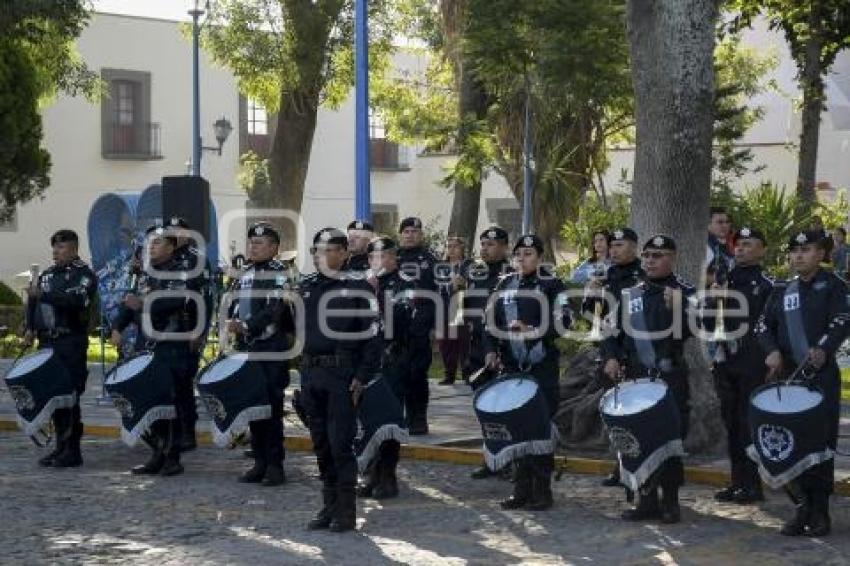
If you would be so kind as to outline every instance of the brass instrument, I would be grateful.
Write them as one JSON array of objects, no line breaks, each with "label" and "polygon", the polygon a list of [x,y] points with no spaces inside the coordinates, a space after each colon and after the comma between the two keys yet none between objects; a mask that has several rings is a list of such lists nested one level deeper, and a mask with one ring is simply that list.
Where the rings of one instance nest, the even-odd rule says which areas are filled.
[{"label": "brass instrument", "polygon": [[[588,340],[596,342],[601,341],[604,337],[602,329],[602,317],[604,296],[604,286],[600,291],[601,295],[600,300],[596,301],[595,300],[592,327],[588,336]],[[601,280],[605,280],[606,269],[604,264],[596,264],[594,273],[594,277]]]}]

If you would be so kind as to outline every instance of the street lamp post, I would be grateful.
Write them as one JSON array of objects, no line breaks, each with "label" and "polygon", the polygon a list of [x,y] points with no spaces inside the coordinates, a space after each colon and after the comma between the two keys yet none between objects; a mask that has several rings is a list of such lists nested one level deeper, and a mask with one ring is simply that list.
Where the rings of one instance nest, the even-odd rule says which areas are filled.
[{"label": "street lamp post", "polygon": [[200,31],[199,18],[206,12],[198,7],[198,0],[195,0],[195,7],[188,12],[192,19],[193,24],[192,31],[192,78],[193,82],[192,97],[193,112],[192,117],[192,150],[191,173],[194,176],[200,176],[200,169],[202,153],[202,144],[200,130],[200,105],[199,82],[199,39]]}]

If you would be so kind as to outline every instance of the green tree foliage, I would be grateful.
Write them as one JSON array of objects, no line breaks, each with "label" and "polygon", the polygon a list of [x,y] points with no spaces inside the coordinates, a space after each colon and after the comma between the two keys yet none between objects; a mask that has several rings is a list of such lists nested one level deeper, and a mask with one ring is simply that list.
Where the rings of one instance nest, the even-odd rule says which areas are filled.
[{"label": "green tree foliage", "polygon": [[815,187],[820,118],[825,102],[824,89],[824,78],[829,71],[839,53],[850,45],[850,9],[846,0],[728,0],[726,7],[734,17],[730,21],[728,27],[735,30],[750,26],[756,17],[761,16],[767,19],[770,29],[782,31],[798,70],[798,80],[803,93],[802,112],[802,129],[800,137],[800,155],[797,191],[801,198],[800,206],[812,206],[816,203]]},{"label": "green tree foliage", "polygon": [[43,134],[39,105],[60,90],[71,95],[82,94],[94,98],[99,92],[99,82],[80,60],[72,43],[86,25],[88,14],[85,2],[78,0],[7,0],[0,11],[0,131],[5,132],[0,144],[0,221],[8,220],[14,213],[17,204],[42,195],[49,184],[50,156],[41,146]]},{"label": "green tree foliage", "polygon": [[588,258],[591,254],[592,234],[599,230],[607,230],[611,232],[628,224],[629,216],[629,199],[627,194],[621,193],[615,193],[609,196],[607,203],[603,203],[600,197],[596,193],[590,192],[586,196],[580,207],[578,218],[573,222],[568,222],[563,225],[561,234],[568,248],[577,252],[579,258]]}]

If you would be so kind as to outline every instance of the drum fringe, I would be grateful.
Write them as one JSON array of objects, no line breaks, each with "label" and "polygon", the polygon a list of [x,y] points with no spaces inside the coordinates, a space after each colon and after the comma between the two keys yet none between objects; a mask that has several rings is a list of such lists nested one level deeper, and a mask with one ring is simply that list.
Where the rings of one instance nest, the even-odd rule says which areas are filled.
[{"label": "drum fringe", "polygon": [[760,454],[752,443],[747,447],[746,452],[750,459],[757,463],[760,477],[770,488],[777,489],[782,487],[796,478],[801,474],[810,468],[834,458],[834,451],[828,448],[824,451],[809,454],[787,470],[779,475],[773,476],[762,464]]},{"label": "drum fringe", "polygon": [[48,401],[40,412],[30,421],[25,420],[19,413],[16,417],[17,423],[24,433],[28,436],[34,436],[46,427],[55,411],[59,409],[63,409],[72,408],[76,402],[77,396],[75,391],[70,394],[55,396]]},{"label": "drum fringe", "polygon": [[152,407],[138,422],[131,430],[127,430],[122,423],[121,430],[121,438],[124,443],[130,447],[134,447],[146,432],[149,432],[153,423],[159,420],[169,420],[177,418],[176,409],[172,404],[168,406],[162,406]]},{"label": "drum fringe", "polygon": [[631,490],[637,491],[665,461],[672,457],[677,457],[685,456],[686,453],[681,439],[675,439],[666,443],[658,448],[644,460],[635,472],[631,472],[623,468],[622,463],[620,465],[621,482]]},{"label": "drum fringe", "polygon": [[391,440],[395,440],[401,443],[405,443],[409,441],[408,430],[394,423],[383,425],[377,429],[371,437],[366,445],[357,457],[358,468],[361,473],[365,473],[369,465],[379,450],[380,446],[384,441]]},{"label": "drum fringe", "polygon": [[218,446],[224,448],[231,446],[235,438],[249,431],[251,422],[259,420],[270,419],[272,416],[272,409],[270,405],[262,405],[260,406],[250,407],[240,412],[233,420],[229,427],[225,431],[220,430],[215,420],[211,421],[211,431],[213,442]]},{"label": "drum fringe", "polygon": [[485,443],[483,447],[483,454],[485,462],[488,468],[493,471],[498,471],[513,461],[526,456],[554,454],[559,438],[559,434],[556,426],[552,423],[550,431],[550,438],[545,440],[532,440],[508,446],[494,454],[488,450]]}]

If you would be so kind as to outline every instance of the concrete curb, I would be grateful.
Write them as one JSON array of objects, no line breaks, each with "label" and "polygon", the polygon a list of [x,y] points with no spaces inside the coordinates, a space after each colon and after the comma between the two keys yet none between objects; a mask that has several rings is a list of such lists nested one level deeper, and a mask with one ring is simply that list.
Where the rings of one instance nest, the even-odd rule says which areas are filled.
[{"label": "concrete curb", "polygon": [[[483,460],[480,450],[413,444],[404,444],[401,450],[401,456],[408,459],[464,465],[482,465]],[[613,462],[608,460],[558,456],[556,460],[556,472],[562,472],[592,475],[607,475],[611,470]],[[729,472],[715,468],[699,467],[685,467],[685,474],[687,482],[720,487],[726,485],[729,480]],[[119,439],[120,435],[119,427],[114,425],[85,425],[85,434],[94,437]],[[287,436],[284,441],[285,449],[293,451],[312,451],[312,443],[310,437],[300,436]],[[850,479],[835,483],[835,494],[843,496],[850,496]],[[0,418],[0,432],[19,432],[16,421]],[[210,432],[198,432],[197,438],[199,445],[208,446],[213,445]]]}]

